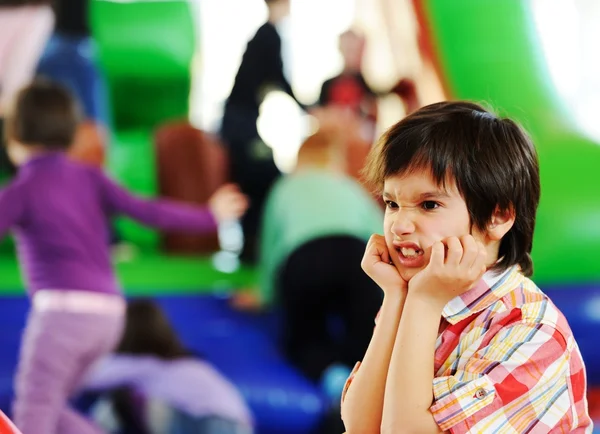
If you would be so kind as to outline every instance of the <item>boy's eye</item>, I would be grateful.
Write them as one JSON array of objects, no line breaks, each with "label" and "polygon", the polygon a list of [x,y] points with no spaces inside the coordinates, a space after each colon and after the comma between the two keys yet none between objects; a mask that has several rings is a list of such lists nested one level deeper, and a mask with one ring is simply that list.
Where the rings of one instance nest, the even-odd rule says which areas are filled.
[{"label": "boy's eye", "polygon": [[439,205],[437,202],[433,201],[424,201],[421,205],[424,210],[433,210],[439,207]]},{"label": "boy's eye", "polygon": [[389,200],[385,200],[386,207],[390,209],[397,209],[398,207],[398,205],[394,202]]}]

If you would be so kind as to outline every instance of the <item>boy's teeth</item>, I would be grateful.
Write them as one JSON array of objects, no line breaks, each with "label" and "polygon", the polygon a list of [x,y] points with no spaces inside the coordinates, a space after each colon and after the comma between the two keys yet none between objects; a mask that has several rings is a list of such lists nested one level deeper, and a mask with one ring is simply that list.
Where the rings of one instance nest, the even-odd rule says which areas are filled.
[{"label": "boy's teeth", "polygon": [[401,250],[402,254],[406,257],[410,257],[418,255],[417,254],[416,250],[413,248],[401,248]]}]

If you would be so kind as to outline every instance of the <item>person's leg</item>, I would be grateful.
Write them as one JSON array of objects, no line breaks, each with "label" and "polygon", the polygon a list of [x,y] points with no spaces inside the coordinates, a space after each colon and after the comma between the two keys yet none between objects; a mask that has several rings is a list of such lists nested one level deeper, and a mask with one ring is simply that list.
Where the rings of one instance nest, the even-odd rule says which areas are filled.
[{"label": "person's leg", "polygon": [[244,247],[241,256],[242,261],[249,264],[255,264],[258,258],[259,239],[265,203],[271,188],[281,175],[281,173],[272,160],[255,162],[246,168],[246,174],[245,191],[249,198],[250,204],[246,213],[242,218],[241,222],[245,238]]},{"label": "person's leg", "polygon": [[317,382],[326,368],[335,361],[338,351],[332,338],[328,324],[333,307],[331,303],[333,289],[330,264],[334,258],[327,237],[304,244],[292,253],[282,268],[277,289],[282,312],[284,328],[284,352],[291,362],[313,381]]},{"label": "person's leg", "polygon": [[117,316],[81,314],[47,311],[41,312],[32,309],[22,341],[20,360],[16,375],[14,413],[15,423],[24,434],[101,434],[101,430],[68,407],[68,400],[89,367],[97,358],[111,350],[119,339],[122,326],[122,318]]},{"label": "person's leg", "polygon": [[241,258],[244,263],[253,264],[257,261],[257,241],[261,223],[264,204],[269,191],[274,182],[280,177],[281,173],[275,164],[271,150],[266,145],[259,136],[256,124],[257,113],[236,107],[227,106],[223,119],[220,136],[227,147],[231,180],[239,185],[241,190],[249,197],[249,208],[241,220],[245,240]]},{"label": "person's leg", "polygon": [[269,192],[272,186],[281,175],[271,156],[263,159],[257,158],[252,154],[252,143],[261,142],[258,136],[245,143],[233,143],[229,150],[230,166],[232,181],[238,184],[240,188],[249,198],[249,208],[242,218],[241,223],[244,235],[244,245],[241,258],[245,263],[252,264],[256,262],[258,254],[258,239],[264,206]]}]

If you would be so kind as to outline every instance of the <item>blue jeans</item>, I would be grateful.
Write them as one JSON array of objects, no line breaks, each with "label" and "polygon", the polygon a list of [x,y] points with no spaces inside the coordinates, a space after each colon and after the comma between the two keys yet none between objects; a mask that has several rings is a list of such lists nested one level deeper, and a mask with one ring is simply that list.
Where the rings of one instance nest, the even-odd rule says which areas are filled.
[{"label": "blue jeans", "polygon": [[38,74],[57,81],[69,88],[77,98],[82,107],[86,118],[96,121],[105,126],[110,128],[110,118],[107,88],[103,77],[97,63],[96,47],[93,40],[89,37],[76,37],[54,34],[47,45],[38,66]]}]

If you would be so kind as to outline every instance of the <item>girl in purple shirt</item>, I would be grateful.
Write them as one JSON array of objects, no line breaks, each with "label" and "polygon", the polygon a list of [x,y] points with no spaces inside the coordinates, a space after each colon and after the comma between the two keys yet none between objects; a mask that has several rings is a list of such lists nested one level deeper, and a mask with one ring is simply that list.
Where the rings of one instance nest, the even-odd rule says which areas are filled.
[{"label": "girl in purple shirt", "polygon": [[124,321],[125,303],[111,263],[109,244],[109,219],[116,214],[126,215],[150,226],[167,230],[202,232],[215,230],[217,221],[241,217],[247,207],[247,200],[234,185],[224,186],[213,195],[205,208],[164,200],[149,200],[136,197],[112,181],[96,168],[71,161],[65,155],[72,141],[79,118],[78,108],[69,93],[61,87],[50,82],[37,81],[20,91],[6,119],[6,138],[8,155],[19,169],[16,178],[0,192],[0,237],[11,229],[15,235],[18,252],[32,305],[23,338],[15,385],[14,421],[24,434],[94,434],[103,432],[69,407],[67,401],[92,363],[112,350],[120,338]]}]

